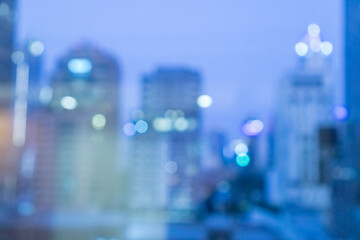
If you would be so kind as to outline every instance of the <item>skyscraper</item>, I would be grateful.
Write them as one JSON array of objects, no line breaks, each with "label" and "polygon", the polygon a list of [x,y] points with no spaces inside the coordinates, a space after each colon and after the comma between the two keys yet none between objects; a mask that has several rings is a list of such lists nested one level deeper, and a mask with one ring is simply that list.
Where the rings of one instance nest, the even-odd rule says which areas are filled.
[{"label": "skyscraper", "polygon": [[[147,208],[154,206],[154,202],[158,202],[158,207],[171,209],[186,210],[193,209],[195,205],[196,185],[196,178],[199,162],[199,138],[200,116],[197,101],[200,92],[201,82],[200,75],[195,71],[183,68],[160,68],[155,72],[145,76],[142,83],[142,115],[135,124],[135,129],[139,132],[134,138],[135,147],[131,159],[133,163],[132,174],[134,184],[132,184],[132,203],[138,202],[137,207],[143,207]],[[152,195],[156,200],[151,202],[143,194]],[[147,123],[146,131],[142,131],[141,123]]]},{"label": "skyscraper", "polygon": [[[33,199],[32,188],[32,180],[35,161],[34,149],[26,146],[27,131],[30,132],[27,119],[37,113],[36,104],[39,103],[39,98],[41,63],[40,59],[41,59],[45,48],[44,43],[38,40],[27,41],[22,51],[17,51],[14,53],[25,57],[20,61],[17,62],[16,67],[17,71],[16,82],[14,118],[13,139],[14,144],[17,148],[18,155],[17,160],[17,194],[16,198],[18,199],[17,209],[20,215],[32,213],[33,207],[32,203]],[[25,207],[23,206],[30,206],[30,211],[26,213],[21,210]],[[31,128],[34,124],[29,124]]]},{"label": "skyscraper", "polygon": [[35,205],[36,211],[77,211],[81,212],[98,211],[114,208],[117,194],[117,172],[116,168],[117,156],[118,94],[119,69],[114,58],[91,46],[86,45],[75,48],[59,61],[52,79],[52,87],[44,87],[51,99],[49,103],[29,120],[32,126],[29,130],[29,148],[35,149],[36,159],[34,177]]},{"label": "skyscraper", "polygon": [[0,99],[0,103],[7,100],[11,97],[9,89],[12,84],[12,65],[11,56],[13,49],[15,23],[14,19],[15,15],[14,9],[15,5],[15,0],[1,0],[0,3],[0,64],[0,82],[1,86]]},{"label": "skyscraper", "polygon": [[15,26],[15,10],[14,12],[15,4],[15,0],[1,0],[0,3],[0,202],[2,206],[6,200],[12,201],[9,198],[9,193],[14,185],[14,176],[10,168],[12,157],[9,155],[12,155],[12,133],[13,121],[12,117],[13,93],[13,64],[11,58],[13,49]]},{"label": "skyscraper", "polygon": [[333,182],[332,197],[333,201],[332,210],[332,218],[331,225],[333,231],[338,237],[347,238],[359,238],[360,232],[358,229],[359,219],[354,210],[360,205],[360,186],[358,170],[360,165],[360,96],[359,92],[360,84],[360,52],[360,0],[346,0],[344,5],[345,9],[345,55],[345,64],[344,68],[345,72],[345,101],[349,114],[347,122],[337,126],[340,144],[337,146],[340,153],[338,159],[334,165],[332,177]]},{"label": "skyscraper", "polygon": [[42,68],[43,56],[45,49],[45,45],[40,39],[32,38],[34,39],[29,39],[26,43],[24,50],[25,59],[29,67],[29,79],[28,102],[29,112],[37,108],[41,102],[41,97],[40,95],[41,91],[41,87],[43,84]]},{"label": "skyscraper", "polygon": [[356,121],[360,121],[360,94],[358,90],[360,87],[360,21],[360,0],[346,0],[345,3],[345,85],[346,103],[349,109],[350,115],[350,120]]},{"label": "skyscraper", "polygon": [[295,48],[296,52],[300,57],[300,64],[298,68],[286,76],[285,80],[281,82],[277,121],[275,132],[275,167],[278,172],[279,187],[278,191],[283,196],[278,196],[280,201],[295,203],[304,206],[319,208],[323,208],[329,204],[329,189],[324,178],[327,164],[320,161],[318,141],[318,131],[319,127],[331,124],[332,117],[331,113],[332,107],[331,80],[327,71],[327,57],[332,53],[332,46],[330,42],[320,40],[320,27],[312,23],[308,28],[306,35],[297,43]]}]

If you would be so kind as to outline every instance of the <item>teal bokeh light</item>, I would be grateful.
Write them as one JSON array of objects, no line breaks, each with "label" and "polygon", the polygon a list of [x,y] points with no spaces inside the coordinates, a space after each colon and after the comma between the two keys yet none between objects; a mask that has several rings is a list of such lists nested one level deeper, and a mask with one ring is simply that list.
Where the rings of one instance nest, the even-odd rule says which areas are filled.
[{"label": "teal bokeh light", "polygon": [[247,154],[241,153],[243,154],[239,154],[236,159],[236,163],[241,167],[246,167],[250,162],[250,158]]}]

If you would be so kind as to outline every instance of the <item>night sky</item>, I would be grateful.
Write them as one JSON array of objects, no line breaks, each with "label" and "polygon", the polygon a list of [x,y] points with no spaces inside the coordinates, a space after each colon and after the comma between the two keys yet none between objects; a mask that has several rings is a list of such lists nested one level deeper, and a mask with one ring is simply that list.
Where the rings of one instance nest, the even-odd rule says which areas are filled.
[{"label": "night sky", "polygon": [[231,136],[237,136],[240,124],[247,116],[257,116],[269,123],[275,106],[277,93],[280,89],[278,85],[279,81],[286,71],[296,66],[297,57],[294,51],[294,45],[305,33],[308,24],[315,23],[320,25],[323,39],[332,42],[334,46],[332,61],[337,103],[342,101],[341,87],[342,77],[342,50],[343,16],[342,1],[338,0],[226,0],[104,0],[19,0],[18,27],[18,44],[22,43],[29,37],[38,37],[46,43],[46,51],[44,59],[46,76],[50,76],[57,60],[73,46],[83,42],[93,43],[118,58],[123,72],[121,91],[125,105],[123,109],[124,120],[128,119],[130,110],[139,106],[140,93],[139,83],[143,74],[155,70],[157,66],[184,66],[200,70],[203,77],[203,93],[213,96],[214,103],[212,107],[204,110],[206,129],[226,130]]}]

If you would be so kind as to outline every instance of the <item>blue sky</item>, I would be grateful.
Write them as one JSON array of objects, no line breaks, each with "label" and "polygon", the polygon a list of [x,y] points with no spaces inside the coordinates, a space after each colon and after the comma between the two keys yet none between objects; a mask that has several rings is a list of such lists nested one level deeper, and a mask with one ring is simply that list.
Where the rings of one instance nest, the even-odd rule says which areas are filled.
[{"label": "blue sky", "polygon": [[240,123],[248,116],[258,116],[267,122],[276,103],[279,81],[286,71],[296,66],[297,57],[294,51],[294,45],[304,34],[309,23],[316,23],[320,25],[323,39],[330,41],[334,46],[332,63],[334,75],[334,83],[337,90],[336,101],[341,103],[342,61],[342,32],[343,16],[342,1],[338,0],[229,0],[96,0],[19,0],[18,44],[30,37],[38,37],[46,43],[45,72],[50,76],[56,62],[72,46],[83,41],[94,43],[119,59],[123,72],[121,93],[126,105],[123,110],[125,120],[129,115],[129,111],[139,106],[139,82],[144,73],[155,70],[157,66],[175,65],[186,66],[197,69],[202,73],[204,85],[203,92],[213,96],[214,103],[212,107],[204,111],[206,129],[225,130],[235,137],[240,129]]}]

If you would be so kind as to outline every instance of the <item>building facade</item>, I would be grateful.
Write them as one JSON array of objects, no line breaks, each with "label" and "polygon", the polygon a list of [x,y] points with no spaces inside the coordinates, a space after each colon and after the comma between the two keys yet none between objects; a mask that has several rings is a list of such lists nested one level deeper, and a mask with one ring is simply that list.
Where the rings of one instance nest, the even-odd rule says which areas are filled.
[{"label": "building facade", "polygon": [[0,79],[1,89],[0,96],[1,102],[7,99],[3,99],[11,97],[9,94],[9,89],[12,85],[12,78],[13,64],[11,60],[11,55],[12,55],[14,39],[15,29],[15,0],[2,0],[0,3]]},{"label": "building facade", "polygon": [[13,147],[12,138],[13,118],[12,113],[14,89],[13,76],[13,63],[11,59],[12,52],[13,52],[15,28],[15,0],[2,0],[0,3],[0,203],[11,202],[13,197],[13,192],[16,181],[12,164],[14,148]]},{"label": "building facade", "polygon": [[35,210],[39,212],[66,212],[70,211],[89,212],[100,212],[115,208],[118,193],[117,156],[117,145],[118,103],[119,69],[114,58],[102,52],[91,46],[84,45],[73,49],[63,58],[59,62],[52,79],[51,92],[51,100],[41,109],[32,115],[28,122],[30,126],[28,136],[29,140],[28,148],[34,149],[35,155],[34,185],[35,205]]},{"label": "building facade", "polygon": [[[134,150],[130,158],[134,167],[131,172],[133,181],[133,192],[129,195],[136,198],[129,202],[138,202],[137,208],[151,208],[156,205],[156,208],[165,209],[190,210],[195,208],[196,176],[198,171],[200,154],[199,138],[200,116],[197,104],[201,83],[200,75],[192,70],[180,68],[161,68],[156,71],[144,77],[142,84],[142,116],[134,122],[135,129],[140,130],[133,138]],[[140,129],[139,121],[144,121],[148,125],[145,133]],[[152,198],[145,197],[148,193]],[[147,199],[155,199],[151,202]]]},{"label": "building facade", "polygon": [[323,208],[329,205],[329,187],[324,177],[327,170],[327,164],[320,160],[319,148],[318,131],[321,126],[325,126],[332,123],[332,103],[331,81],[327,67],[328,56],[331,54],[332,46],[329,42],[322,41],[320,37],[320,29],[317,25],[313,24],[308,27],[306,35],[296,45],[295,49],[300,58],[299,68],[289,73],[281,83],[279,91],[279,100],[278,111],[275,129],[275,162],[274,166],[277,172],[278,189],[274,191],[279,193],[277,201],[282,202],[294,203],[304,206],[318,208]]},{"label": "building facade", "polygon": [[346,0],[345,3],[345,81],[346,103],[350,113],[350,119],[359,121],[360,117],[360,94],[358,90],[360,87],[360,73],[359,69],[360,65],[360,45],[359,47],[360,39],[360,10],[359,8],[360,4],[360,0]]}]

